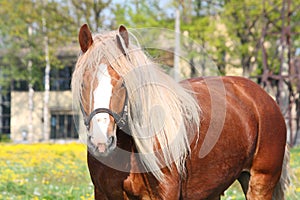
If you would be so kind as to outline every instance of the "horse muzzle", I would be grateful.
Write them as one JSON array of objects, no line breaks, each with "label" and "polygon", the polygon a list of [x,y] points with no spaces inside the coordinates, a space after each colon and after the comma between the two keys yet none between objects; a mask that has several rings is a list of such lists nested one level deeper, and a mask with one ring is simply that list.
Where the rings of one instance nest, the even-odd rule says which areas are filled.
[{"label": "horse muzzle", "polygon": [[94,136],[88,136],[87,145],[88,145],[88,149],[93,155],[100,156],[106,156],[116,148],[116,145],[117,139],[115,135],[111,135],[113,136],[108,137],[106,142],[98,142],[92,137]]}]

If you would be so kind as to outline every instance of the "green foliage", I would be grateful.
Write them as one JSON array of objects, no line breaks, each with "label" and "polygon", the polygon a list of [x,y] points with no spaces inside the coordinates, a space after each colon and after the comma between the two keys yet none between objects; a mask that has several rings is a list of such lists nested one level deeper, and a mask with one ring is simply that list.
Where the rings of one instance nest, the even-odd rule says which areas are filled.
[{"label": "green foliage", "polygon": [[109,11],[110,5],[112,1],[113,0],[65,0],[67,5],[69,5],[70,16],[76,21],[76,26],[74,26],[78,29],[81,25],[85,23],[89,25],[91,30],[97,32],[103,29],[103,27],[107,28],[107,24],[105,24],[105,20],[108,18],[110,21],[110,15],[105,15],[106,11]]},{"label": "green foliage", "polygon": [[[257,0],[237,0],[223,1],[225,0],[203,1],[198,0],[190,1],[170,1],[161,8],[163,4],[156,1],[133,1],[127,0],[125,3],[116,5],[113,12],[115,17],[113,28],[116,28],[118,24],[126,24],[132,27],[167,27],[174,30],[174,16],[175,8],[179,6],[181,9],[181,28],[182,32],[187,31],[189,36],[201,45],[217,65],[221,74],[226,74],[227,67],[239,68],[243,68],[245,75],[260,75],[263,71],[263,62],[262,45],[264,45],[266,50],[269,73],[278,74],[280,65],[279,41],[281,36],[283,23],[287,25],[285,20],[289,14],[286,11],[284,21],[281,15],[282,5],[282,1],[278,0],[265,1]],[[295,52],[298,44],[298,50],[300,45],[299,34],[299,6],[300,0],[292,1],[290,11],[291,43],[296,45],[292,46],[292,52]],[[191,45],[189,54],[191,58],[200,52],[193,52],[193,45]],[[264,28],[266,32],[263,32]]]},{"label": "green foliage", "polygon": [[0,142],[3,143],[7,143],[11,142],[10,137],[10,135],[6,134],[4,134],[0,133]]},{"label": "green foliage", "polygon": [[[4,77],[0,82],[1,86],[4,86],[4,89],[9,87],[12,80],[18,81],[21,80],[26,81],[30,84],[34,85],[35,89],[42,90],[43,88],[43,80],[45,64],[45,56],[44,45],[45,38],[47,35],[50,48],[50,60],[53,68],[62,66],[54,53],[60,48],[74,40],[74,26],[67,25],[69,24],[74,23],[69,15],[66,15],[68,7],[59,5],[59,3],[52,1],[47,4],[41,4],[41,1],[32,1],[28,0],[24,1],[12,0],[8,1],[2,0],[0,2],[0,39],[0,48],[1,56],[0,64],[1,76]],[[43,16],[46,20],[47,33],[43,28]]]},{"label": "green foliage", "polygon": [[[228,56],[235,59],[240,59],[242,67],[253,75],[258,75],[254,73],[262,73],[263,64],[262,45],[263,44],[266,50],[269,73],[278,74],[280,65],[279,41],[281,37],[282,29],[283,25],[287,26],[287,21],[288,13],[285,12],[284,20],[281,15],[282,7],[282,1],[278,0],[267,1],[253,0],[245,1],[232,0],[226,2],[222,13],[221,14],[221,23],[226,24],[226,31],[229,37],[227,39],[231,41],[234,45],[231,51],[227,51]],[[291,25],[297,23],[297,15],[299,20],[299,13],[295,5],[299,5],[299,0],[292,1],[291,16]],[[292,40],[296,39],[294,33]],[[296,26],[291,26],[293,31]]]},{"label": "green foliage", "polygon": [[133,28],[157,27],[169,28],[173,28],[174,24],[173,19],[169,19],[165,10],[167,8],[161,8],[159,2],[161,2],[156,0],[154,1],[149,0],[133,1],[128,0],[121,3],[116,4],[112,11],[115,17],[114,18],[115,22],[113,23],[111,28],[117,28],[118,24],[123,24]]},{"label": "green foliage", "polygon": [[[117,28],[120,23],[132,28],[156,27],[174,29],[175,8],[181,7],[181,32],[187,32],[189,37],[202,46],[218,67],[221,74],[226,74],[227,67],[243,68],[246,74],[256,75],[263,73],[263,64],[262,43],[266,47],[267,63],[271,73],[278,74],[280,65],[278,47],[283,22],[281,18],[282,1],[278,0],[265,1],[257,0],[218,0],[210,1],[206,0],[180,1],[169,0],[167,3],[156,0],[127,0],[122,2],[109,0],[70,0],[50,1],[46,4],[42,4],[43,1],[23,0],[0,0],[0,50],[1,58],[0,65],[1,73],[5,74],[5,78],[0,81],[1,85],[9,85],[11,79],[28,81],[35,85],[42,85],[43,70],[45,65],[43,44],[45,35],[49,40],[51,67],[58,68],[63,66],[56,57],[59,48],[77,41],[78,28],[84,23],[88,23],[93,31],[98,31],[103,27]],[[290,9],[290,24],[292,49],[292,56],[300,45],[299,27],[300,15],[299,8],[300,0],[293,0]],[[193,43],[190,47],[189,60],[201,52],[193,51]],[[42,15],[46,20],[47,33],[42,30]],[[33,62],[31,73],[27,72],[29,60]],[[28,31],[28,27],[32,27],[32,35]],[[265,28],[266,34],[262,33]]]}]

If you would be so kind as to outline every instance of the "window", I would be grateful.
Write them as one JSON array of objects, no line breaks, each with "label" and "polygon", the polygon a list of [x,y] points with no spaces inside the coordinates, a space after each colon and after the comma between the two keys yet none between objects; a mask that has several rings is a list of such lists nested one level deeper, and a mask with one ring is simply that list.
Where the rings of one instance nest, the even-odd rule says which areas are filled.
[{"label": "window", "polygon": [[10,132],[10,93],[6,93],[8,94],[0,94],[0,128],[0,134],[9,134]]},{"label": "window", "polygon": [[[72,67],[70,67],[66,66],[66,67],[60,69],[54,68],[51,69],[50,76],[50,90],[53,91],[63,91],[70,90],[71,79],[72,73]],[[28,81],[24,80],[14,80],[12,83],[12,90],[17,91],[28,91]],[[44,68],[41,68],[40,75],[43,81],[39,81],[34,84],[33,87],[35,91],[43,91],[44,89]]]},{"label": "window", "polygon": [[50,77],[51,81],[50,86],[50,90],[55,91],[59,91],[70,90],[71,79],[72,73],[72,67],[65,67],[61,69],[52,69],[51,72]]},{"label": "window", "polygon": [[28,82],[23,80],[13,80],[12,85],[12,90],[15,91],[28,91]]},{"label": "window", "polygon": [[51,120],[50,118],[51,128],[50,139],[63,139],[78,138],[78,133],[75,122],[78,122],[78,116],[76,115],[58,113],[56,113],[55,112],[51,114]]},{"label": "window", "polygon": [[1,120],[0,124],[1,126],[1,134],[9,134],[10,132],[10,115],[6,114],[2,114],[4,115],[0,116]]}]

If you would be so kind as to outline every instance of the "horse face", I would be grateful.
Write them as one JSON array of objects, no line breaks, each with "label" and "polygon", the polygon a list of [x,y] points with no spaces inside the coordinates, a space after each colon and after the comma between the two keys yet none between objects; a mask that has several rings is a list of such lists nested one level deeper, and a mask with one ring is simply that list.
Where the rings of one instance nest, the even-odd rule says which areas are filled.
[{"label": "horse face", "polygon": [[[103,63],[96,67],[94,72],[88,70],[85,74],[83,92],[82,90],[83,98],[83,108],[87,115],[91,115],[91,112],[99,108],[106,109],[111,111],[115,113],[121,113],[125,102],[126,89],[123,86],[122,81],[118,75],[109,65]],[[115,149],[117,142],[116,132],[117,128],[115,120],[111,115],[105,112],[101,112],[94,115],[91,120],[89,126],[89,134],[88,141],[89,147],[93,147],[93,152],[97,155],[105,156]],[[96,70],[95,81],[91,86],[91,81],[93,74]]]},{"label": "horse face", "polygon": [[[119,76],[103,57],[101,64],[85,71],[83,76],[83,84],[81,96],[83,112],[92,119],[86,124],[89,131],[88,146],[92,148],[94,154],[105,156],[115,149],[117,143],[116,132],[117,126],[114,117],[106,112],[98,112],[94,115],[91,115],[92,112],[100,108],[113,113],[121,113],[125,102],[126,91]],[[87,25],[86,24],[81,27],[79,34],[79,41],[82,52],[84,53],[88,51],[94,43],[91,33]],[[120,26],[119,30],[119,34],[121,37],[117,38],[118,44],[121,50],[125,52],[124,48],[128,48],[128,34],[126,29],[124,26]]]}]

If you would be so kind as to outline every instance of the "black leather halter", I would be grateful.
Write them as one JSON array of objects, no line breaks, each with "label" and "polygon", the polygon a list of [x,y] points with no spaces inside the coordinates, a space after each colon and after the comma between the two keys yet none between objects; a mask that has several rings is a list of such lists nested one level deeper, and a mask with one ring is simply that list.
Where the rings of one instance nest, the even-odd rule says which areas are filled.
[{"label": "black leather halter", "polygon": [[129,134],[128,117],[128,96],[126,88],[125,89],[126,91],[125,96],[126,94],[123,108],[120,114],[117,113],[107,108],[97,108],[90,113],[90,115],[87,115],[81,103],[80,106],[83,115],[84,121],[84,123],[88,131],[90,128],[90,123],[93,117],[97,114],[102,113],[106,113],[113,117],[119,129]]}]

